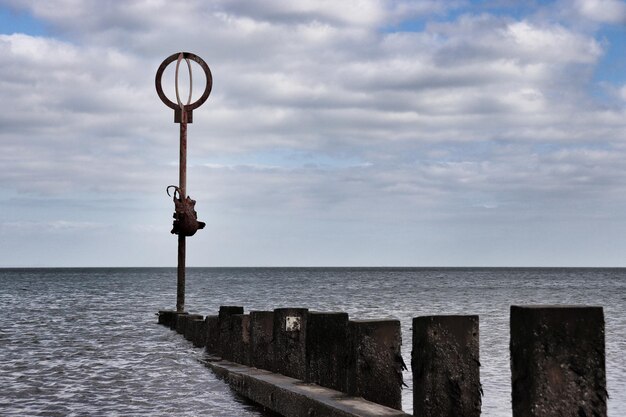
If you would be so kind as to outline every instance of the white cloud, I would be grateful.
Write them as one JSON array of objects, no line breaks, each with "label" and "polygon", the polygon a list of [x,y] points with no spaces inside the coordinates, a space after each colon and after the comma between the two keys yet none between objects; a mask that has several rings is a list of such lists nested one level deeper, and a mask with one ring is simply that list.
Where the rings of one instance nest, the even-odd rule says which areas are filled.
[{"label": "white cloud", "polygon": [[622,100],[626,101],[626,84],[619,89],[619,95],[621,96]]},{"label": "white cloud", "polygon": [[[429,216],[461,217],[469,207],[490,207],[492,213],[530,204],[564,210],[582,195],[593,201],[603,194],[621,202],[626,175],[619,162],[626,157],[626,110],[621,103],[600,103],[590,93],[594,72],[607,48],[590,33],[564,23],[528,16],[516,18],[486,13],[466,13],[452,20],[443,19],[446,7],[458,7],[453,2],[351,1],[347,2],[180,2],[152,1],[10,2],[15,7],[26,8],[49,25],[51,36],[0,35],[0,95],[10,98],[0,103],[0,185],[14,193],[49,196],[95,193],[105,196],[152,195],[163,192],[163,208],[169,203],[162,190],[177,179],[178,130],[171,111],[159,102],[154,90],[154,74],[160,61],[177,50],[191,50],[207,60],[214,76],[212,97],[194,113],[194,123],[189,127],[190,193],[202,205],[232,212],[265,212],[294,218],[319,214],[344,220],[353,216],[406,218],[407,223]],[[414,32],[391,30],[407,20],[427,16]],[[102,214],[101,223],[110,223],[110,214]],[[626,97],[623,87],[616,96]]]},{"label": "white cloud", "polygon": [[339,2],[331,0],[307,0],[286,3],[278,0],[269,0],[262,3],[243,1],[234,1],[222,2],[218,7],[229,10],[237,14],[242,14],[253,18],[279,22],[283,21],[287,23],[315,20],[357,25],[369,26],[379,24],[385,16],[385,6],[383,2],[375,0],[350,0]]},{"label": "white cloud", "polygon": [[92,232],[96,230],[100,230],[105,229],[106,225],[94,222],[89,222],[62,220],[57,220],[48,222],[26,221],[0,222],[0,229],[8,233],[26,233],[30,234],[35,233],[39,234],[54,233]]},{"label": "white cloud", "polygon": [[545,62],[590,63],[596,62],[602,51],[600,45],[593,39],[583,35],[577,34],[557,25],[545,28],[537,27],[525,21],[520,21],[508,25],[505,34],[512,38],[514,49],[510,52],[536,60],[541,60]]},{"label": "white cloud", "polygon": [[620,0],[575,0],[575,6],[578,12],[584,17],[596,22],[603,23],[626,23],[626,3]]}]

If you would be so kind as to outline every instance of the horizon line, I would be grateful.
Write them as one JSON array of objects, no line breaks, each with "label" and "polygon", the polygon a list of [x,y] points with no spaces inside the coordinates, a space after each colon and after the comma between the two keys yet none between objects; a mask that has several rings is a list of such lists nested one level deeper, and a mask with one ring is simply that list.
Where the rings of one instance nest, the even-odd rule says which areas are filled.
[{"label": "horizon line", "polygon": [[[443,266],[439,265],[425,266],[398,266],[391,265],[369,266],[335,266],[331,265],[325,266],[300,266],[278,265],[276,266],[187,266],[186,269],[316,269],[314,268],[323,269],[626,269],[626,266],[518,266]],[[176,266],[73,266],[17,266],[0,266],[0,269],[176,269]]]}]

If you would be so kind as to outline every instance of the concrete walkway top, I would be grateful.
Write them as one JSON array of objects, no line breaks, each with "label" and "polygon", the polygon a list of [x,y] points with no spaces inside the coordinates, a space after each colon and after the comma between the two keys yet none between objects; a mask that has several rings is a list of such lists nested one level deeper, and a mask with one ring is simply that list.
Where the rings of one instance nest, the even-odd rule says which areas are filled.
[{"label": "concrete walkway top", "polygon": [[228,383],[236,392],[265,407],[285,417],[319,417],[323,416],[334,417],[410,417],[410,415],[398,410],[387,407],[356,397],[352,397],[340,392],[260,369],[245,366],[213,357],[209,357],[205,364]]}]

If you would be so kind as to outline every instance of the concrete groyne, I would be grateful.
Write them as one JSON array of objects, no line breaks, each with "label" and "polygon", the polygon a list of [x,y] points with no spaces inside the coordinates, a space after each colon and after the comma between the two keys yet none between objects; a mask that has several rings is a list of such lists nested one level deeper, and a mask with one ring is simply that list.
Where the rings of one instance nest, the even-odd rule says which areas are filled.
[{"label": "concrete groyne", "polygon": [[[401,353],[402,340],[399,319],[351,320],[345,312],[317,312],[302,308],[281,308],[270,311],[252,311],[246,315],[242,306],[221,306],[217,315],[206,316],[168,311],[159,311],[159,323],[168,326],[208,352],[207,365],[245,397],[283,416],[409,416],[401,411],[402,372],[405,366]],[[603,309],[599,307],[575,306],[512,306],[510,337],[513,417],[547,416],[574,416],[607,417]],[[480,417],[482,392],[480,379],[479,336],[479,317],[475,315],[416,316],[412,323],[413,416],[434,417]]]}]

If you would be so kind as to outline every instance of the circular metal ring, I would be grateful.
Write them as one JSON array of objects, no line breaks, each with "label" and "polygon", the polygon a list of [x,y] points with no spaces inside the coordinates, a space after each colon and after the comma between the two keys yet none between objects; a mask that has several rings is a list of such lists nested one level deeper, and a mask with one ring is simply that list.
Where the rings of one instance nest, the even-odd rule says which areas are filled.
[{"label": "circular metal ring", "polygon": [[180,53],[177,60],[175,71],[175,89],[176,97],[179,107],[183,110],[185,106],[190,104],[191,102],[193,87],[193,82],[191,65],[189,59],[185,59],[186,64],[188,69],[189,79],[189,92],[187,102],[185,105],[181,101],[179,93],[179,87],[178,83],[179,79],[179,71],[180,63],[183,59],[183,55],[184,54]]},{"label": "circular metal ring", "polygon": [[[158,96],[164,104],[175,110],[180,109],[180,106],[176,103],[170,100],[163,92],[161,81],[165,68],[171,63],[178,60],[180,54],[182,54],[182,58],[195,61],[204,71],[206,78],[206,87],[201,97],[193,103],[184,105],[186,111],[190,111],[199,107],[206,101],[210,94],[212,87],[212,75],[208,66],[202,58],[190,52],[179,52],[171,55],[162,62],[157,71],[155,79],[155,84]],[[191,71],[190,64],[189,66],[189,71]]]}]

